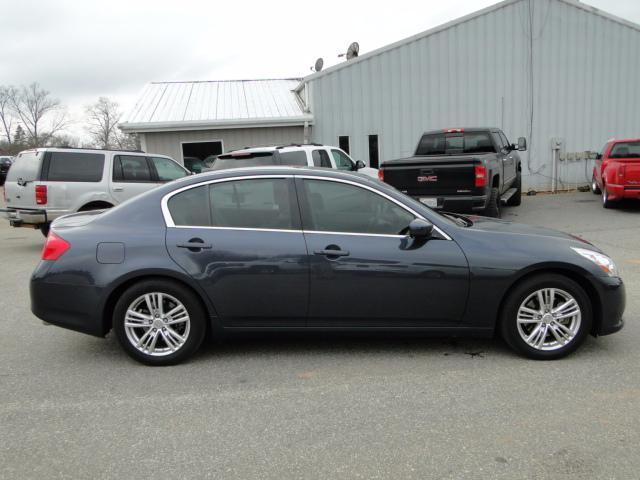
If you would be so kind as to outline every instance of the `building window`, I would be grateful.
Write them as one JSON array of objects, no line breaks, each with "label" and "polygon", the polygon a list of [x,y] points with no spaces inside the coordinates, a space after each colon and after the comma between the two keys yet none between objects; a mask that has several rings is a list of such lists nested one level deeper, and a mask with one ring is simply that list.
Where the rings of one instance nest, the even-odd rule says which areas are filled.
[{"label": "building window", "polygon": [[378,135],[368,135],[369,157],[369,166],[372,168],[379,168],[379,154],[378,139]]},{"label": "building window", "polygon": [[339,136],[338,138],[339,144],[339,148],[341,149],[348,154],[350,153],[349,136]]}]

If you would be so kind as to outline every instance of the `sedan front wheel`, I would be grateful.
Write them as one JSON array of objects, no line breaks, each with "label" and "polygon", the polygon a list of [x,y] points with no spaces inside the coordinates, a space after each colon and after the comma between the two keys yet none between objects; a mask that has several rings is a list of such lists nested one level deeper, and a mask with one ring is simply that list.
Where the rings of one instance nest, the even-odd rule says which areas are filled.
[{"label": "sedan front wheel", "polygon": [[526,280],[516,287],[507,298],[502,314],[501,322],[502,336],[513,349],[533,359],[555,359],[563,357],[574,351],[583,342],[591,328],[592,314],[590,301],[581,286],[569,278],[555,274],[544,274]]}]

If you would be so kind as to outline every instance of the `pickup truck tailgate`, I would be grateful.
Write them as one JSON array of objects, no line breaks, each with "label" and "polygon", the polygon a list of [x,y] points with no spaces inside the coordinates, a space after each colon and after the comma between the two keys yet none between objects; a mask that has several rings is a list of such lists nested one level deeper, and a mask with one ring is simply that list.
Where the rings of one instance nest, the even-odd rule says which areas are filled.
[{"label": "pickup truck tailgate", "polygon": [[456,161],[447,160],[439,162],[437,158],[422,158],[419,165],[411,162],[408,158],[406,163],[395,163],[384,169],[384,181],[404,192],[412,196],[431,196],[461,193],[470,193],[475,186],[475,165],[480,163],[480,160],[467,159]]}]

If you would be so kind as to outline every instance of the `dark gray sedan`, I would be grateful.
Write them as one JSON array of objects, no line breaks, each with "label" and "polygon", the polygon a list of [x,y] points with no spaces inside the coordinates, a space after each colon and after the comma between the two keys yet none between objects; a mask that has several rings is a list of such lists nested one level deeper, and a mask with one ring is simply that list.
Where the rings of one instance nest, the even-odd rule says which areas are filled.
[{"label": "dark gray sedan", "polygon": [[153,365],[175,364],[196,352],[208,331],[214,336],[230,331],[365,331],[420,331],[434,334],[492,336],[496,331],[518,352],[534,359],[557,359],[575,350],[588,334],[607,335],[623,328],[624,285],[612,260],[587,241],[556,231],[479,217],[437,213],[389,186],[362,175],[320,169],[271,167],[212,172],[179,180],[146,193],[108,211],[79,213],[55,220],[31,282],[32,311],[48,323],[102,337],[113,329],[126,352],[139,361]]}]

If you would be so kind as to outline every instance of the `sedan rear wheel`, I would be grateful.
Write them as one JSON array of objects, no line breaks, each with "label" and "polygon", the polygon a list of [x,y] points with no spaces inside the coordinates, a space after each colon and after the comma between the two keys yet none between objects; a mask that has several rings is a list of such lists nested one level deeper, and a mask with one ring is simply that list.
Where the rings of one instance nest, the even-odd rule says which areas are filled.
[{"label": "sedan rear wheel", "polygon": [[536,359],[553,359],[563,357],[577,348],[584,340],[591,327],[591,305],[583,289],[571,279],[555,274],[548,274],[531,278],[519,285],[507,299],[501,321],[503,337],[511,347],[529,357]]},{"label": "sedan rear wheel", "polygon": [[205,316],[198,300],[193,293],[183,286],[170,281],[160,280],[148,280],[129,288],[119,300],[114,311],[114,329],[121,344],[127,353],[138,361],[151,365],[168,365],[178,363],[193,354],[201,344],[205,333]]}]

